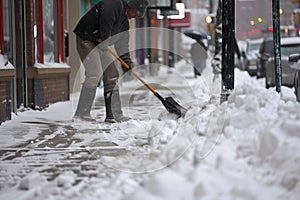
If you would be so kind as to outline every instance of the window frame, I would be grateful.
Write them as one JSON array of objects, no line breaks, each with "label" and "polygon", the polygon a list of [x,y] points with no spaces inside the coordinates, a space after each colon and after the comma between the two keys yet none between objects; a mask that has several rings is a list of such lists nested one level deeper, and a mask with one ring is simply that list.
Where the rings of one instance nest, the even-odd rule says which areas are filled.
[{"label": "window frame", "polygon": [[[64,63],[65,61],[65,48],[64,27],[64,0],[58,0],[54,1],[54,14],[53,12],[54,20],[54,62],[57,63]],[[36,15],[37,37],[37,62],[43,64],[44,64],[45,60],[44,59],[44,43],[43,14],[43,0],[36,0]]]},{"label": "window frame", "polygon": [[4,56],[4,26],[3,11],[2,13],[3,7],[2,0],[0,0],[0,12],[1,10],[0,15],[0,54],[3,54]]}]

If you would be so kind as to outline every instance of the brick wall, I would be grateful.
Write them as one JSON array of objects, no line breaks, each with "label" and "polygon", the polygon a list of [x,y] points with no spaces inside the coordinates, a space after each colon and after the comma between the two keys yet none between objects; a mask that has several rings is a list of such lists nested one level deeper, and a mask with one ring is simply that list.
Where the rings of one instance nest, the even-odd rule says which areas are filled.
[{"label": "brick wall", "polygon": [[11,89],[10,91],[11,85],[11,81],[6,81],[0,80],[0,124],[5,121],[11,119]]},{"label": "brick wall", "polygon": [[[29,66],[33,66],[35,62],[35,44],[34,33],[34,29],[32,28],[26,28],[26,55],[27,65]],[[34,13],[35,15],[34,6],[34,1],[30,0],[26,0],[26,23],[26,27],[34,27],[35,23],[35,18]]]},{"label": "brick wall", "polygon": [[28,96],[28,100],[30,107],[34,108],[35,109],[41,109],[45,107],[49,104],[54,103],[61,101],[66,101],[70,99],[69,96],[69,76],[67,75],[65,76],[54,77],[38,78],[30,79],[28,82],[28,89],[29,87]]}]

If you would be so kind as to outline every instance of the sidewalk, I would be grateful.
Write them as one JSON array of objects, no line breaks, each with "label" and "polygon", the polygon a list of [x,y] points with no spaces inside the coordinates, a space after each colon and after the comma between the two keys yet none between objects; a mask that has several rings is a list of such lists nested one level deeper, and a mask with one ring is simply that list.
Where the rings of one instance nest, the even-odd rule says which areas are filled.
[{"label": "sidewalk", "polygon": [[[167,112],[159,100],[138,81],[134,81],[123,83],[120,90],[124,114],[135,120],[129,122],[114,124],[103,123],[105,116],[104,101],[101,88],[98,89],[92,115],[99,121],[95,123],[80,123],[71,121],[76,106],[78,95],[73,95],[71,101],[57,103],[41,111],[26,110],[15,115],[12,120],[4,123],[0,127],[1,136],[0,147],[0,199],[2,199],[1,192],[11,190],[15,192],[4,192],[5,199],[22,199],[19,195],[25,195],[24,200],[29,193],[23,192],[35,189],[37,184],[46,190],[47,184],[57,184],[63,187],[68,184],[75,185],[79,184],[85,180],[95,177],[99,177],[99,173],[107,173],[104,180],[111,182],[110,176],[116,176],[122,171],[132,171],[137,167],[130,162],[127,167],[123,160],[129,158],[133,152],[144,154],[148,150],[143,146],[148,143],[148,135],[153,127],[157,129],[155,133],[163,131],[162,136],[166,134],[165,139],[175,131],[176,123],[172,120],[168,122],[158,121],[158,117],[167,117]],[[166,67],[162,68],[159,76],[154,78],[148,77],[144,78],[164,97],[171,96],[182,105],[186,105],[195,98],[192,93],[193,87],[186,85],[187,81],[193,77],[192,67],[185,63],[183,68],[175,69],[170,74]],[[39,193],[36,198],[31,194],[29,199],[43,199],[43,194]],[[123,156],[122,163],[115,162],[113,156],[118,157]],[[136,160],[143,162],[150,162],[142,156]],[[66,175],[68,181],[63,178],[65,172],[70,174]],[[52,192],[48,191],[45,195]]]}]

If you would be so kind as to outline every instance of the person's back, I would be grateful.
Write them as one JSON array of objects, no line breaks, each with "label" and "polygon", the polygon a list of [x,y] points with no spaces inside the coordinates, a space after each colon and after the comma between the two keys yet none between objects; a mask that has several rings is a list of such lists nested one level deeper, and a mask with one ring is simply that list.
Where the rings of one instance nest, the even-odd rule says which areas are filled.
[{"label": "person's back", "polygon": [[191,57],[194,66],[194,70],[195,78],[197,75],[201,75],[201,74],[203,70],[206,66],[207,52],[206,48],[203,42],[202,41],[198,41],[198,42],[193,43],[190,51]]},{"label": "person's back", "polygon": [[264,39],[264,40],[261,45],[259,51],[259,60],[257,68],[257,77],[260,78],[264,77],[265,75],[265,65],[267,61],[269,58],[274,56],[274,49],[273,38],[271,37]]},{"label": "person's back", "polygon": [[261,55],[266,54],[269,56],[273,56],[274,54],[274,47],[273,40],[272,38],[268,38],[263,41],[259,50],[259,52]]},{"label": "person's back", "polygon": [[191,51],[191,57],[193,61],[196,61],[198,59],[207,59],[207,52],[205,47],[199,43],[197,42],[196,42],[192,44]]}]

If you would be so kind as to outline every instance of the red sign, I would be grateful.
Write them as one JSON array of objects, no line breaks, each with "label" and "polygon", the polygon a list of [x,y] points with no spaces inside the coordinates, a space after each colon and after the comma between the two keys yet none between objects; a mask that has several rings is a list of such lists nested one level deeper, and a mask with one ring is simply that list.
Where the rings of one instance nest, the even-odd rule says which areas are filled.
[{"label": "red sign", "polygon": [[182,19],[168,19],[168,27],[178,28],[189,27],[191,26],[191,13],[189,12],[185,12],[185,17]]}]

